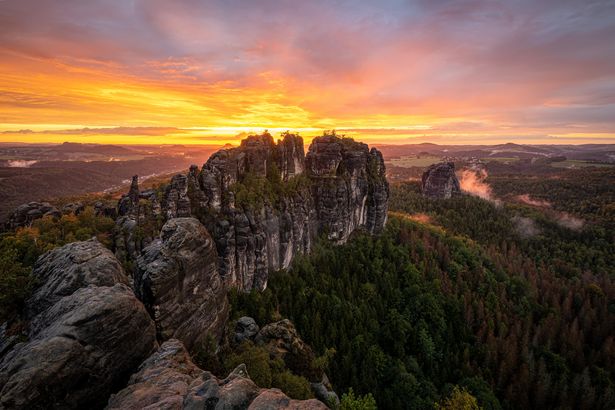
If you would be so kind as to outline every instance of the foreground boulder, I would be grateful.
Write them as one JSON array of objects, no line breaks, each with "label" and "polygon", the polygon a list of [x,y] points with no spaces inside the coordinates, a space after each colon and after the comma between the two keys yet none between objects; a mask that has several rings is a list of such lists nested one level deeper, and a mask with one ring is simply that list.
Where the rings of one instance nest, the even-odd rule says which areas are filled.
[{"label": "foreground boulder", "polygon": [[111,251],[106,248],[96,240],[71,243],[43,255],[37,260],[34,269],[34,274],[41,285],[36,288],[27,303],[27,312],[29,317],[33,317],[51,307],[63,297],[72,295],[76,290],[90,286],[110,287],[118,283],[128,285],[129,283],[122,267]]},{"label": "foreground boulder", "polygon": [[323,403],[315,399],[303,401],[290,399],[277,389],[261,389],[250,379],[244,365],[238,366],[227,378],[220,380],[209,372],[203,371],[193,364],[187,351],[179,340],[172,339],[162,344],[161,348],[142,364],[138,372],[132,376],[127,387],[110,398],[107,408],[133,410],[146,408],[157,409],[161,408],[172,409],[317,409],[327,409]]},{"label": "foreground boulder", "polygon": [[447,199],[453,196],[461,193],[459,182],[455,174],[455,168],[454,163],[451,162],[441,163],[431,165],[422,175],[422,191],[424,195],[430,198],[441,199]]},{"label": "foreground boulder", "polygon": [[67,245],[50,252],[40,258],[34,270],[34,275],[41,283],[30,300],[26,301],[27,342],[17,344],[2,357],[0,363],[0,408],[91,408],[102,407],[112,392],[120,388],[143,360],[156,350],[155,327],[145,308],[126,284],[127,280],[120,265],[110,252],[96,240]]},{"label": "foreground boulder", "polygon": [[228,303],[226,297],[226,290],[217,270],[217,256],[215,246],[211,237],[203,225],[196,218],[175,218],[169,220],[163,227],[159,238],[146,247],[138,261],[138,265],[134,280],[136,293],[145,305],[155,321],[158,337],[162,340],[176,338],[180,340],[191,350],[204,342],[209,335],[217,339],[221,337],[228,315]]}]

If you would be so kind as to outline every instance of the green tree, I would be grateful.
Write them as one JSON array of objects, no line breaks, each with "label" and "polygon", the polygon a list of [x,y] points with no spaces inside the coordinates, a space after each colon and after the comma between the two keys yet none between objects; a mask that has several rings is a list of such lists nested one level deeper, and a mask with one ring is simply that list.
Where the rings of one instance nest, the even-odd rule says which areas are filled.
[{"label": "green tree", "polygon": [[352,388],[350,388],[347,393],[343,394],[341,399],[339,409],[342,410],[377,410],[376,402],[374,398],[371,393],[369,393],[363,396],[356,396]]}]

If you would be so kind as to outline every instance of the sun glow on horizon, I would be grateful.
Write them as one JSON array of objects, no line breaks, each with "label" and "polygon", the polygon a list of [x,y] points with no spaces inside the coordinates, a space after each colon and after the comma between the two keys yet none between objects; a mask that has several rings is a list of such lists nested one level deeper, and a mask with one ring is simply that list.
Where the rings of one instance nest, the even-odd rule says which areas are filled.
[{"label": "sun glow on horizon", "polygon": [[[251,4],[240,10],[230,5],[205,2],[202,6],[138,1],[105,5],[96,1],[76,7],[58,7],[23,0],[0,2],[0,17],[10,23],[0,33],[0,142],[60,143],[64,141],[139,144],[234,144],[243,136],[268,129],[274,136],[285,130],[298,132],[308,140],[328,129],[371,143],[402,144],[418,142],[478,144],[507,142],[534,143],[615,143],[615,106],[609,93],[615,83],[615,53],[603,33],[615,26],[606,13],[593,9],[575,20],[579,27],[556,23],[560,17],[548,9],[520,11],[505,5],[485,5],[485,10],[449,5],[418,4],[402,7],[394,2],[350,8],[316,1],[291,7],[281,6],[266,12]],[[544,20],[554,22],[547,42],[544,32],[528,30]],[[500,14],[516,24],[502,25]],[[576,16],[577,9],[572,5],[564,10]],[[510,55],[521,55],[519,61],[510,61]],[[460,21],[471,21],[473,25],[466,27]]]}]

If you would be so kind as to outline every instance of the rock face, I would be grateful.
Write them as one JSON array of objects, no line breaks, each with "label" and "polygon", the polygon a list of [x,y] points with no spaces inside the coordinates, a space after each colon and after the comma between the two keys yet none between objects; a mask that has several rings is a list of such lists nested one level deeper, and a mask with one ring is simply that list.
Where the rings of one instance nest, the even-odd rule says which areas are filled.
[{"label": "rock face", "polygon": [[34,220],[49,216],[56,218],[60,218],[62,214],[58,209],[47,202],[29,202],[29,203],[21,205],[15,209],[8,219],[4,227],[9,230],[15,229],[22,227],[30,226]]},{"label": "rock face", "polygon": [[453,196],[461,193],[459,182],[455,174],[455,168],[454,163],[450,162],[445,163],[432,164],[423,174],[422,179],[422,190],[424,195],[431,198],[436,198],[447,199]]},{"label": "rock face", "polygon": [[172,218],[164,225],[159,238],[146,247],[139,259],[134,279],[135,292],[143,302],[155,321],[159,338],[163,340],[174,338],[180,339],[189,349],[196,347],[209,335],[219,340],[228,316],[228,303],[226,297],[226,289],[217,270],[217,259],[215,246],[211,237],[203,225],[196,218]]},{"label": "rock face", "polygon": [[342,139],[334,136],[323,136],[313,140],[306,158],[306,166],[313,182],[312,189],[318,233],[327,232],[329,239],[343,244],[355,229],[362,226],[370,232],[379,232],[385,224],[389,192],[386,180],[384,163],[381,153],[373,147],[370,152],[366,144],[358,143],[346,138]]},{"label": "rock face", "polygon": [[[276,145],[271,135],[266,134],[247,137],[238,148],[223,149],[213,154],[200,170],[192,165],[188,174],[175,176],[165,191],[161,204],[163,217],[167,220],[178,217],[195,216],[201,221],[214,239],[218,260],[218,271],[227,286],[245,290],[266,288],[269,271],[288,267],[295,255],[309,252],[313,241],[319,234],[325,234],[336,243],[344,243],[353,231],[361,227],[374,234],[382,229],[386,221],[389,192],[382,156],[376,149],[369,150],[367,145],[333,135],[315,138],[305,157],[302,138],[287,132]],[[147,222],[135,216],[117,220],[122,234],[117,241],[121,258],[135,259],[144,247],[130,234]],[[133,207],[120,207],[120,214],[135,215],[140,207],[132,203],[128,193],[122,201]]]},{"label": "rock face", "polygon": [[102,407],[112,392],[121,387],[142,361],[156,349],[155,327],[145,308],[126,284],[128,280],[113,254],[96,241],[68,244],[41,257],[35,267],[34,274],[41,284],[32,297],[26,302],[27,342],[15,344],[0,360],[0,408],[91,408]]},{"label": "rock face", "polygon": [[163,344],[160,349],[142,364],[138,372],[131,377],[128,387],[111,397],[107,409],[135,410],[144,408],[187,409],[325,409],[328,408],[319,401],[314,399],[304,401],[292,400],[277,389],[261,389],[250,379],[244,365],[238,366],[227,378],[220,380],[210,373],[202,370],[194,365],[182,343],[174,338]]}]

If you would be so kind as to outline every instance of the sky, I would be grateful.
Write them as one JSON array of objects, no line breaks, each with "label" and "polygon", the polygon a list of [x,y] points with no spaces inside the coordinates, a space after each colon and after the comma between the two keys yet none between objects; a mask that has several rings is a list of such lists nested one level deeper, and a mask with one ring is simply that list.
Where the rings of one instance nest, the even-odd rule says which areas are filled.
[{"label": "sky", "polygon": [[615,1],[579,0],[385,0],[373,1],[311,0],[307,1],[237,0],[0,0],[0,142],[63,142],[209,144],[236,143],[242,136],[267,129],[275,135],[289,129],[309,138],[329,128],[367,142],[404,144],[428,141],[438,143],[615,143]]}]

